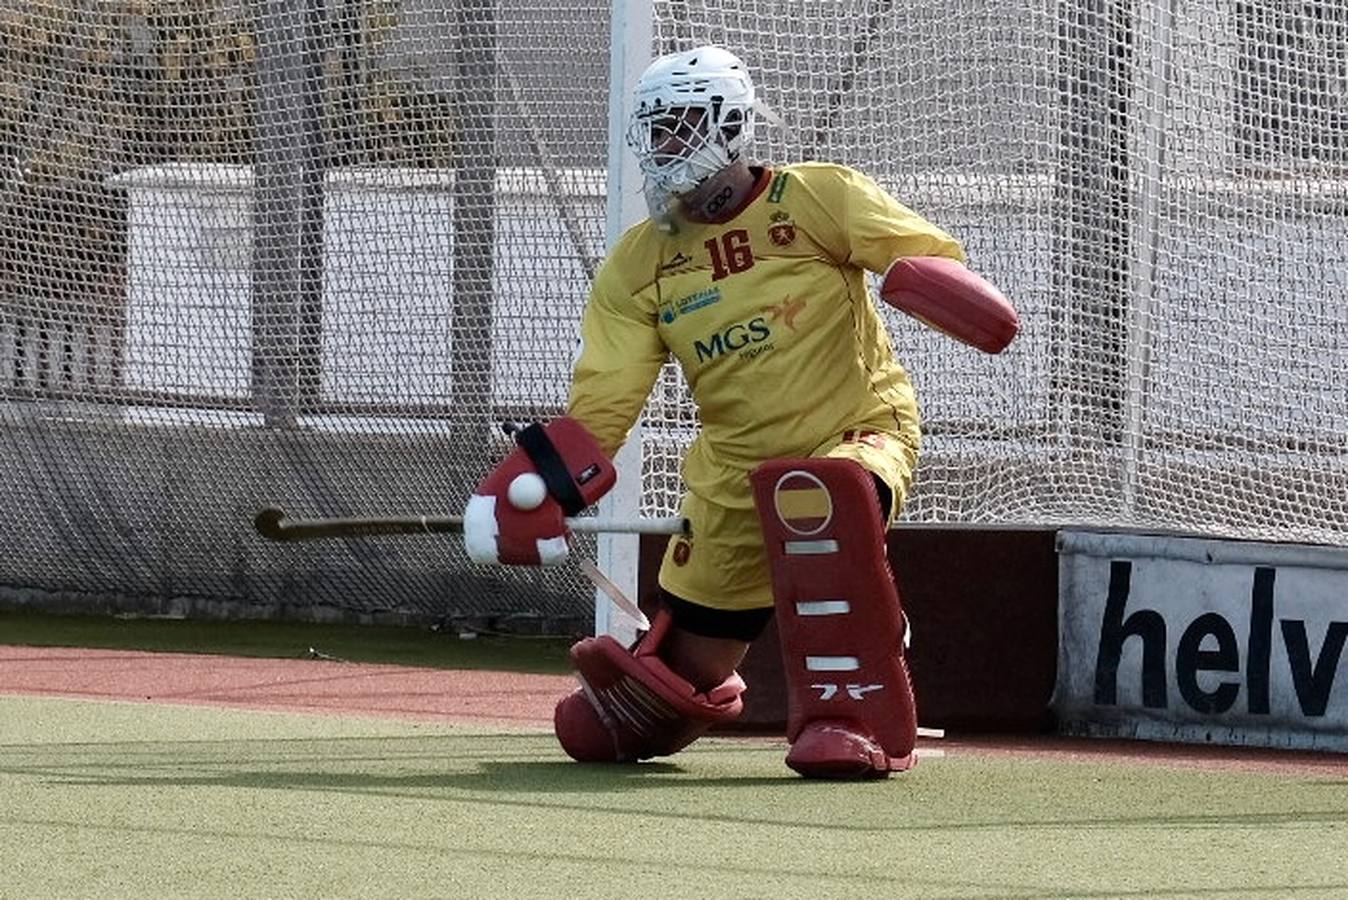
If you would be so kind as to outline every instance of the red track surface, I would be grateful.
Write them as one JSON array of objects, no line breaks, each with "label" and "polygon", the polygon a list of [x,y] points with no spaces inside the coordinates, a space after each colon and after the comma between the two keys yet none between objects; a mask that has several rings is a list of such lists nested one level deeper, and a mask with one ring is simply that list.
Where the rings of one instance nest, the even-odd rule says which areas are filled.
[{"label": "red track surface", "polygon": [[553,708],[557,700],[575,686],[571,677],[494,672],[441,670],[319,660],[293,660],[107,650],[0,646],[0,693],[216,706],[283,711],[328,712],[406,719],[452,721],[550,727]]},{"label": "red track surface", "polygon": [[[491,724],[550,729],[554,703],[575,686],[571,677],[480,671],[453,671],[320,660],[265,659],[169,653],[6,646],[0,644],[0,693],[212,706],[298,712],[325,712],[412,720]],[[923,743],[948,754],[1007,754],[1081,761],[1148,762],[1165,765],[1315,775],[1348,776],[1348,755],[1136,742],[1016,736],[952,737]]]}]

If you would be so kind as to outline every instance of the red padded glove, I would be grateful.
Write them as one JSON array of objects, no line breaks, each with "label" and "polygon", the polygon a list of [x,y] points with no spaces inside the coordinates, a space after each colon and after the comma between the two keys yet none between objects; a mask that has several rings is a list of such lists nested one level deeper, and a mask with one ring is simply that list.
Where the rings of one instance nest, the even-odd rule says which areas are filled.
[{"label": "red padded glove", "polygon": [[567,517],[576,515],[607,493],[616,481],[616,469],[582,424],[569,417],[561,417],[544,426],[534,423],[514,434],[518,447],[477,486],[464,511],[465,548],[473,562],[521,565],[551,565],[564,561],[569,555]]},{"label": "red padded glove", "polygon": [[1019,331],[1020,323],[1014,307],[997,288],[955,260],[939,257],[913,257],[896,260],[884,274],[879,294],[886,303],[963,342],[991,354],[999,353],[1009,345]]}]

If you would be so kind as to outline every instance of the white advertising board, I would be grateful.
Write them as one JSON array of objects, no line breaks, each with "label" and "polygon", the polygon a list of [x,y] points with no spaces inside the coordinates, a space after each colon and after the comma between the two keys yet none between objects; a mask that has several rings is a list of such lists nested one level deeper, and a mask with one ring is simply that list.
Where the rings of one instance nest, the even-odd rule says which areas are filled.
[{"label": "white advertising board", "polygon": [[1082,532],[1059,534],[1059,650],[1057,684],[1052,705],[1061,730],[1072,734],[1348,751],[1348,677],[1344,648],[1348,635],[1348,549]]}]

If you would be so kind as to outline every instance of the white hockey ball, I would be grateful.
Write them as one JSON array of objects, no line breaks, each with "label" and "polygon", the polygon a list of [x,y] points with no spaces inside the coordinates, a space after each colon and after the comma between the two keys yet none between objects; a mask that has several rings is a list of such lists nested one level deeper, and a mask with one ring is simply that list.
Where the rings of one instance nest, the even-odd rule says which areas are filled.
[{"label": "white hockey ball", "polygon": [[527,511],[535,509],[542,505],[547,496],[547,490],[544,480],[538,475],[534,473],[522,473],[514,478],[509,484],[507,492],[507,499],[514,508],[523,511]]}]

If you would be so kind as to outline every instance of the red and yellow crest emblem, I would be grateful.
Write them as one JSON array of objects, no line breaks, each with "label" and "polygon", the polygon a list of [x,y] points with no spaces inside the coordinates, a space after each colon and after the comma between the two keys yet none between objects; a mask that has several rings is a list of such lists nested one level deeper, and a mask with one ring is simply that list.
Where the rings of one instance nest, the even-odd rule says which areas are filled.
[{"label": "red and yellow crest emblem", "polygon": [[790,219],[789,214],[783,211],[778,211],[771,215],[772,223],[768,229],[768,238],[773,245],[783,247],[792,244],[797,236],[794,224]]}]

